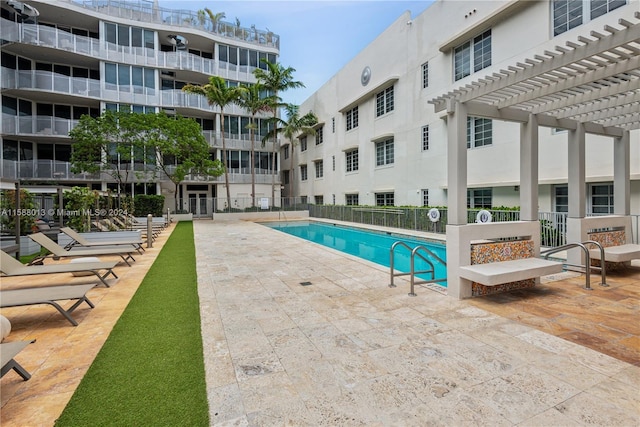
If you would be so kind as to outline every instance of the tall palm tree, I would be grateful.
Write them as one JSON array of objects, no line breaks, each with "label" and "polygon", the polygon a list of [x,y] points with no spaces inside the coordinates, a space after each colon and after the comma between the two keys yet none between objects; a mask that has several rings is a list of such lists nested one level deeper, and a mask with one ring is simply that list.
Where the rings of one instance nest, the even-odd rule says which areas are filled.
[{"label": "tall palm tree", "polygon": [[275,133],[280,133],[291,142],[291,175],[290,179],[291,185],[291,196],[295,195],[295,151],[296,141],[300,136],[309,135],[315,135],[316,133],[314,126],[318,123],[318,117],[311,111],[302,116],[299,115],[299,106],[292,104],[285,104],[284,107],[287,118],[286,120],[278,119],[279,128],[276,128]]},{"label": "tall palm tree", "polygon": [[[293,80],[293,74],[296,70],[291,67],[285,67],[278,63],[272,63],[265,59],[261,61],[266,65],[267,69],[265,70],[258,68],[253,71],[254,75],[257,79],[270,93],[277,101],[282,101],[278,94],[289,89],[301,88],[305,87],[303,82]],[[275,202],[275,185],[276,163],[277,132],[274,132],[274,141],[272,163],[272,202]],[[278,107],[283,104],[275,103],[272,109],[273,115],[274,131],[278,118]]]},{"label": "tall palm tree", "polygon": [[232,104],[238,104],[241,93],[247,88],[241,87],[229,87],[224,79],[218,76],[209,76],[209,83],[200,86],[191,84],[185,85],[182,90],[186,92],[205,96],[210,106],[216,106],[220,108],[220,115],[222,131],[221,133],[224,171],[227,201],[227,207],[231,208],[231,199],[230,194],[227,159],[228,159],[225,141],[225,131],[224,127],[225,121],[224,108]]},{"label": "tall palm tree", "polygon": [[251,189],[252,207],[255,207],[255,133],[257,129],[256,120],[256,115],[261,112],[270,111],[274,100],[270,97],[262,96],[265,91],[263,86],[257,83],[247,87],[241,94],[238,104],[250,113],[250,123],[248,127],[250,131],[251,149],[250,164],[252,179],[251,183],[252,185]]},{"label": "tall palm tree", "polygon": [[212,23],[212,32],[217,33],[218,31],[218,25],[220,21],[226,17],[226,15],[224,12],[214,13],[208,8],[203,9],[209,17]]}]

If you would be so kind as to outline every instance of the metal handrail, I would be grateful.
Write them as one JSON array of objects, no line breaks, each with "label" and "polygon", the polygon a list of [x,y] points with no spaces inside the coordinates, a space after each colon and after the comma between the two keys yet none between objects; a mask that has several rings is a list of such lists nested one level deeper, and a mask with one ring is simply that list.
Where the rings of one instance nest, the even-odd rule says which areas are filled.
[{"label": "metal handrail", "polygon": [[591,267],[589,250],[585,245],[591,244],[596,245],[600,251],[601,266],[599,267],[601,272],[601,281],[600,286],[606,287],[609,286],[606,282],[606,271],[604,259],[604,250],[602,246],[599,242],[589,240],[579,243],[575,242],[566,244],[558,247],[549,249],[540,253],[540,255],[544,255],[544,259],[548,259],[549,255],[565,250],[577,247],[582,248],[585,254],[586,265],[580,265],[570,264],[565,262],[564,265],[583,268],[585,269],[585,289],[591,290],[590,283],[590,272],[591,268],[599,268],[597,267]]},{"label": "metal handrail", "polygon": [[[394,283],[394,277],[410,275],[410,291],[409,296],[416,296],[414,289],[415,284],[432,283],[442,282],[448,280],[445,278],[435,278],[435,267],[432,261],[419,253],[420,250],[424,251],[440,263],[446,266],[446,262],[443,260],[436,254],[420,244],[412,249],[409,245],[401,241],[398,241],[393,243],[390,249],[390,282],[389,287],[397,287]],[[394,257],[396,246],[401,246],[406,248],[411,251],[410,262],[410,272],[406,273],[395,273],[394,262]],[[419,257],[429,265],[430,269],[418,271],[415,271],[415,256]],[[415,276],[419,274],[424,274],[429,272],[431,275],[431,279],[427,280],[415,281]]]}]

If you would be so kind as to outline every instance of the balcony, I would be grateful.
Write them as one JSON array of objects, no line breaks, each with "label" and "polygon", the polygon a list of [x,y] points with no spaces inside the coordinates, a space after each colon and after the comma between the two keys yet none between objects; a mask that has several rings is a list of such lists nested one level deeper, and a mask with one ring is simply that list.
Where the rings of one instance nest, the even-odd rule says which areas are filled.
[{"label": "balcony", "polygon": [[3,89],[26,89],[39,90],[83,97],[93,97],[99,99],[101,94],[100,81],[87,78],[70,77],[52,72],[32,70],[15,70],[3,67],[2,68],[0,84]]},{"label": "balcony", "polygon": [[254,27],[248,28],[225,22],[213,22],[207,17],[199,17],[196,11],[182,10],[176,10],[154,6],[154,2],[149,1],[99,0],[65,0],[68,2],[97,12],[106,14],[112,17],[116,17],[148,23],[169,25],[210,32],[218,36],[244,42],[279,49],[279,36],[270,31],[258,30]]},{"label": "balcony", "polygon": [[96,180],[100,179],[100,174],[95,174],[83,173],[77,174],[70,172],[71,164],[67,162],[63,162],[51,160],[29,160],[17,161],[3,160],[1,164],[2,166],[1,175],[3,179],[14,180],[23,179],[62,180]]},{"label": "balcony", "polygon": [[53,136],[68,137],[68,133],[77,125],[78,120],[74,120],[48,116],[15,116],[6,114],[2,114],[2,134],[7,135],[46,136]]}]

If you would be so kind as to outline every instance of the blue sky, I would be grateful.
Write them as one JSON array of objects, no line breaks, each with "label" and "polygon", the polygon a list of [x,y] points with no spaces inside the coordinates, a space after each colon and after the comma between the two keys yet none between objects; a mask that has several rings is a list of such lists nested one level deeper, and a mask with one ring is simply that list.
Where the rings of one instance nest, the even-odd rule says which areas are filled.
[{"label": "blue sky", "polygon": [[268,30],[280,35],[281,40],[279,61],[283,66],[296,68],[294,77],[305,84],[306,88],[293,90],[281,94],[285,102],[300,104],[316,91],[403,13],[409,9],[413,18],[425,10],[433,2],[424,0],[402,1],[330,1],[326,0],[304,1],[260,1],[240,0],[230,1],[160,0],[160,6],[175,9],[198,10],[207,7],[215,13],[224,12],[226,16],[225,21],[234,23],[237,16],[244,28],[255,24],[257,29]]}]

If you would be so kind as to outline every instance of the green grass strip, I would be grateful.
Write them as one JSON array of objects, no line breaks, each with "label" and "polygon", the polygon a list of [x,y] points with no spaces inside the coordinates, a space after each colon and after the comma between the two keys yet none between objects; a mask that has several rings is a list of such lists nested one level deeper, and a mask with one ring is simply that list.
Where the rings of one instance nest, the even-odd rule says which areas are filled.
[{"label": "green grass strip", "polygon": [[166,243],[85,376],[61,416],[56,422],[55,426],[209,426],[209,421],[200,322],[193,229],[192,222],[180,222]]}]

